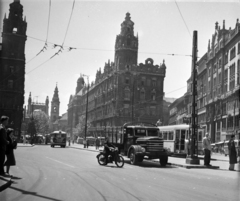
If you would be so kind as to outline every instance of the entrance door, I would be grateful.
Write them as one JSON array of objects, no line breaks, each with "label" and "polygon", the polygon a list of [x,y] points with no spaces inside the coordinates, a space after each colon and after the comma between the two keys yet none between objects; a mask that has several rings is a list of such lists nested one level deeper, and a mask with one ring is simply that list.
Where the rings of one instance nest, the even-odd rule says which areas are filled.
[{"label": "entrance door", "polygon": [[180,153],[180,137],[181,135],[180,130],[176,130],[175,144],[175,153]]}]

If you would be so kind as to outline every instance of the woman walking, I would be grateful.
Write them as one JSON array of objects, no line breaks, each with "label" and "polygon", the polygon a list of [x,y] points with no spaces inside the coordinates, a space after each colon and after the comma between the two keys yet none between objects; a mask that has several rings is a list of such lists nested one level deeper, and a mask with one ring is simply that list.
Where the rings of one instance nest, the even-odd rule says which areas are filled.
[{"label": "woman walking", "polygon": [[235,137],[235,135],[231,135],[231,138],[228,143],[229,157],[229,164],[230,162],[229,170],[234,171],[235,162],[236,164],[237,162],[237,155],[234,141]]},{"label": "woman walking", "polygon": [[6,173],[9,174],[10,166],[15,166],[16,164],[14,153],[13,149],[16,149],[17,145],[17,141],[16,143],[15,138],[13,134],[13,129],[9,129],[11,128],[7,129],[7,139],[9,142],[8,146],[7,144],[6,153],[7,159],[4,165],[5,167],[6,165]]}]

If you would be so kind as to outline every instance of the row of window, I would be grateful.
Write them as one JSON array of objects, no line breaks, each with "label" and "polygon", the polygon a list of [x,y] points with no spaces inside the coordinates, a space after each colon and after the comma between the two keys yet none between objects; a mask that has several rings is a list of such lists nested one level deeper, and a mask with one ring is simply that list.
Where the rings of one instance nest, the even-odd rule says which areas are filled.
[{"label": "row of window", "polygon": [[[131,95],[130,90],[128,87],[124,89],[124,100],[131,100]],[[150,97],[150,100],[148,101],[153,100],[151,101],[156,101],[156,94],[155,90],[152,90]],[[141,90],[140,93],[140,99],[141,101],[145,101],[145,90]]]},{"label": "row of window", "polygon": [[[138,80],[138,85],[141,86],[146,86],[144,85],[149,86],[156,87],[158,83],[158,87],[160,87],[161,84],[159,80],[157,84],[157,82],[156,79],[152,78],[153,79],[147,79],[146,81],[146,78],[140,78],[142,79]],[[129,85],[130,83],[130,79],[129,77],[125,77],[124,83]]]}]

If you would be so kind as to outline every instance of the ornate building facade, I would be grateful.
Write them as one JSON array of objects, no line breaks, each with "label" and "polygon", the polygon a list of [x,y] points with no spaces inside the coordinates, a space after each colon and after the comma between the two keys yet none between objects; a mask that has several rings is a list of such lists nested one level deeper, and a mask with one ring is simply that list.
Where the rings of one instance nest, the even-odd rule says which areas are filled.
[{"label": "ornate building facade", "polygon": [[30,92],[28,100],[28,102],[26,114],[27,116],[31,116],[34,110],[40,110],[44,112],[45,112],[46,115],[49,116],[49,99],[47,95],[45,102],[46,103],[34,102],[32,101],[31,92]]},{"label": "ornate building facade", "polygon": [[10,124],[9,126],[13,128],[19,137],[21,132],[21,127],[23,116],[24,95],[25,73],[25,43],[27,39],[26,33],[27,25],[26,18],[23,18],[23,7],[20,3],[20,0],[14,0],[14,2],[10,4],[8,19],[5,14],[3,22],[2,40],[2,44],[0,44],[0,116],[5,115],[10,117]]},{"label": "ornate building facade", "polygon": [[[230,139],[230,135],[235,134],[238,138],[240,137],[239,116],[239,106],[240,94],[239,90],[240,86],[239,74],[240,68],[240,24],[238,18],[234,29],[225,29],[225,21],[223,21],[222,29],[216,22],[215,31],[212,37],[212,42],[209,40],[207,53],[198,61],[197,91],[198,121],[199,126],[205,129],[205,132],[210,133],[212,142],[218,142]],[[185,96],[188,95],[190,99],[189,99],[187,107],[187,116],[191,117],[191,98],[192,94],[191,92],[192,82],[191,77],[188,81],[188,90]],[[170,107],[170,121],[171,119],[171,111],[174,112],[174,102]],[[182,110],[181,106],[177,110]]]},{"label": "ornate building facade", "polygon": [[207,129],[210,133],[214,142],[225,140],[229,139],[231,134],[239,134],[239,88],[240,84],[239,79],[240,57],[240,24],[238,18],[234,29],[225,29],[225,20],[223,22],[222,30],[216,21],[215,32],[212,37],[212,42],[209,41],[208,49],[207,54],[207,61],[206,63],[208,72],[207,75],[208,88],[207,93]]},{"label": "ornate building facade", "polygon": [[[166,67],[164,61],[160,65],[154,65],[154,61],[150,58],[146,59],[144,64],[142,63],[138,64],[138,36],[134,36],[134,24],[131,20],[129,13],[127,13],[124,21],[121,25],[121,33],[116,37],[114,62],[106,62],[102,73],[101,69],[99,69],[96,74],[95,82],[90,84],[89,90],[86,83],[85,86],[83,77],[80,77],[77,83],[76,93],[70,97],[68,108],[68,125],[70,132],[78,123],[80,118],[86,116],[86,107],[87,111],[88,121],[92,127],[120,126],[127,122],[136,121],[140,121],[156,123],[158,119],[162,119],[163,109],[163,100],[164,94],[163,90]],[[88,107],[87,106],[87,97],[88,99]]]}]

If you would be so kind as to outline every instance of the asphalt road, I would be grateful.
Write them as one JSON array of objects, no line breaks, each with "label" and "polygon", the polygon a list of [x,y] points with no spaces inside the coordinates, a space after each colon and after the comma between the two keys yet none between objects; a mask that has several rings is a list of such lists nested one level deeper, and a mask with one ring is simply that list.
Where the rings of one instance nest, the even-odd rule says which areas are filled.
[{"label": "asphalt road", "polygon": [[180,201],[182,200],[187,201],[194,200],[225,201],[229,200],[236,201],[240,201],[240,183],[239,172],[233,172],[221,170],[203,169],[191,169],[177,168],[170,166],[164,168],[160,167],[158,163],[144,162],[139,166],[134,166],[130,165],[128,160],[123,168],[117,168],[115,163],[104,167],[98,165],[95,152],[81,150],[68,148],[50,148],[50,146],[36,146],[32,147],[20,147],[15,152],[17,166],[13,167],[10,171],[13,176],[14,182],[10,188],[0,193],[0,201],[38,201],[42,200],[57,201],[119,201],[169,201],[173,200]]}]

